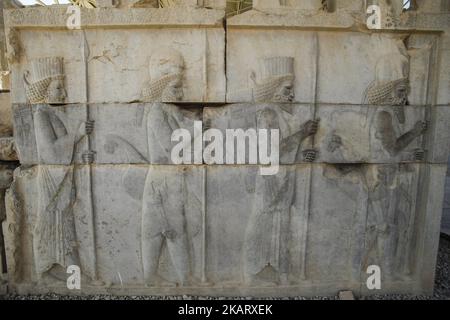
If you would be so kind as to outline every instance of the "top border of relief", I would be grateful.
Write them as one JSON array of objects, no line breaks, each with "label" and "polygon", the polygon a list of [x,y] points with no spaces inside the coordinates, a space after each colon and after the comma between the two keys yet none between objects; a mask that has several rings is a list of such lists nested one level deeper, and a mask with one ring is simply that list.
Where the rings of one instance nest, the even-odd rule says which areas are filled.
[{"label": "top border of relief", "polygon": [[[185,8],[131,8],[126,10],[114,8],[103,8],[89,9],[81,8],[81,29],[94,28],[98,27],[107,28],[183,28],[218,27],[223,28],[223,23],[225,16],[224,10]],[[34,8],[10,9],[5,9],[4,14],[5,26],[8,28],[56,28],[58,29],[67,28],[67,20],[71,14],[67,12],[68,6],[58,6]]]},{"label": "top border of relief", "polygon": [[263,11],[254,9],[228,19],[227,20],[227,29],[282,29],[305,30],[314,30],[325,31],[330,30],[356,32],[373,32],[428,33],[440,33],[450,29],[450,14],[446,13],[428,13],[406,12],[402,14],[399,24],[392,28],[385,28],[377,30],[373,29],[368,29],[365,23],[367,17],[364,13],[353,11],[339,11],[331,13],[303,10],[293,10],[277,9],[269,11]]}]

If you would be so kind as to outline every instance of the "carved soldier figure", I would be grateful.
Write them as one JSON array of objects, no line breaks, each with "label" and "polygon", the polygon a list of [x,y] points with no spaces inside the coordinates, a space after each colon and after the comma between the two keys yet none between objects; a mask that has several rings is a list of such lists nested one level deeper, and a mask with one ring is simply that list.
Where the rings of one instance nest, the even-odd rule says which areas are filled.
[{"label": "carved soldier figure", "polygon": [[255,102],[292,102],[295,96],[293,87],[293,83],[295,78],[294,71],[294,58],[290,57],[275,57],[271,58],[265,58],[260,60],[260,76],[258,81],[254,72],[252,75],[252,79],[254,82],[253,95]]},{"label": "carved soldier figure", "polygon": [[146,83],[142,91],[142,100],[145,102],[176,102],[182,100],[183,96],[182,82],[184,67],[184,60],[181,54],[176,50],[168,48],[162,48],[152,54],[149,63],[149,67],[150,81]]},{"label": "carved soldier figure", "polygon": [[[385,269],[384,274],[389,277],[396,277],[400,273],[405,274],[409,273],[409,247],[414,218],[414,207],[411,199],[415,198],[415,186],[417,182],[414,178],[416,173],[411,164],[382,164],[373,166],[373,173],[367,177],[369,193],[368,239],[368,257],[372,256],[378,264],[383,265]],[[404,107],[407,103],[409,69],[409,62],[404,44],[399,42],[397,47],[397,51],[382,57],[376,65],[376,80],[367,90],[365,102],[374,106],[368,108],[376,108],[371,124],[371,147],[374,154],[381,154],[388,158],[397,157],[417,138],[425,132],[427,127],[426,122],[418,121],[412,129],[402,134],[402,128],[406,120],[405,116]],[[424,150],[417,149],[412,153],[412,158],[419,161],[424,159]],[[411,156],[407,154],[408,159],[411,160]]]},{"label": "carved soldier figure", "polygon": [[[164,170],[164,166],[150,166],[144,181],[131,167],[122,180],[128,194],[134,198],[142,200],[142,243],[142,262],[145,282],[147,286],[173,286],[177,284],[184,286],[189,285],[192,281],[192,275],[189,237],[194,237],[199,232],[200,220],[200,205],[198,212],[198,217],[194,217],[194,223],[187,223],[186,216],[186,206],[188,191],[191,198],[196,196],[187,190],[185,169],[171,167]],[[117,136],[110,136],[105,147],[109,153],[114,153],[116,148],[121,148],[126,153],[130,163],[171,164],[172,133],[175,129],[193,127],[195,121],[174,105],[156,103],[151,106],[148,112],[143,118],[147,129],[148,149],[149,155],[147,159],[143,156],[128,142]],[[159,272],[159,266],[164,247],[166,247],[171,261],[177,274],[177,283],[171,282],[161,276]]]},{"label": "carved soldier figure", "polygon": [[[249,285],[288,283],[289,263],[289,244],[291,215],[295,210],[296,176],[294,167],[281,166],[277,174],[265,176],[257,174],[255,184],[255,196],[254,207],[247,226],[244,250],[244,276]],[[261,110],[257,116],[257,129],[279,129],[281,138],[280,145],[280,163],[291,164],[301,161],[314,161],[316,156],[316,150],[301,150],[301,146],[307,137],[314,135],[318,128],[319,120],[311,120],[301,125],[299,129],[294,129],[289,125],[287,120],[292,117],[296,106],[285,104],[269,105]],[[293,92],[292,88],[294,79],[293,58],[278,57],[264,60],[262,71],[263,82],[257,85],[256,94],[257,101],[268,100],[285,102],[293,100]],[[271,279],[263,275],[264,271],[277,275]]]},{"label": "carved soldier figure", "polygon": [[[37,215],[33,233],[33,243],[35,266],[39,279],[48,274],[57,278],[64,273],[69,265],[78,264],[77,247],[73,209],[76,199],[76,191],[74,179],[73,154],[76,144],[86,135],[91,133],[93,129],[93,123],[80,123],[79,129],[75,132],[68,132],[64,122],[64,110],[59,116],[51,107],[44,105],[37,105],[34,114],[34,124],[39,163],[38,170],[39,195]],[[28,83],[27,94],[30,103],[46,102],[51,103],[63,103],[65,99],[63,64],[63,59],[56,57],[39,59],[32,62],[32,70],[26,75],[26,79],[34,79]],[[53,170],[49,170],[48,164],[64,166],[62,175]]]}]

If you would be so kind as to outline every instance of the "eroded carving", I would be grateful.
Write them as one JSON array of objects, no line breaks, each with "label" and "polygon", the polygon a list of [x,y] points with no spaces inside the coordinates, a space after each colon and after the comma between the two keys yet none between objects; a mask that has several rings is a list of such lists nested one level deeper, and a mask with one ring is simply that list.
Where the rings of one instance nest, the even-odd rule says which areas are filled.
[{"label": "eroded carving", "polygon": [[[397,52],[387,54],[380,58],[376,66],[376,76],[375,80],[368,88],[365,94],[364,102],[368,104],[378,106],[383,105],[383,107],[377,107],[371,126],[371,142],[374,153],[387,153],[387,157],[395,157],[401,153],[408,146],[425,132],[428,124],[424,121],[417,121],[413,129],[405,132],[403,128],[405,121],[405,112],[404,108],[407,103],[409,84],[409,60],[403,43],[398,42]],[[414,160],[423,160],[426,152],[420,148],[417,148],[412,156]]]},{"label": "eroded carving", "polygon": [[34,104],[44,103],[53,104],[63,104],[67,96],[64,81],[65,77],[64,72],[64,60],[60,57],[48,57],[46,58],[42,58],[31,61],[30,66],[30,70],[27,70],[24,75],[24,79],[26,87],[26,95],[29,103]]},{"label": "eroded carving", "polygon": [[7,36],[9,47],[8,46],[7,58],[9,63],[11,64],[18,63],[20,60],[21,49],[21,45],[19,33],[15,28],[10,28]]},{"label": "eroded carving", "polygon": [[[0,227],[6,218],[5,197],[5,193],[7,188],[11,185],[13,178],[13,173],[14,167],[11,165],[0,165]],[[2,280],[2,276],[6,271],[6,262],[3,256],[4,250],[4,244],[3,233],[0,229],[0,284]]]},{"label": "eroded carving", "polygon": [[[382,164],[372,166],[373,171],[371,177],[367,179],[369,192],[369,201],[367,239],[367,250],[366,263],[370,260],[385,268],[385,275],[389,278],[395,278],[401,275],[409,275],[411,271],[410,254],[410,242],[415,216],[415,209],[414,200],[416,196],[417,181],[415,181],[415,171],[413,165]],[[366,98],[366,103],[385,106],[376,108],[374,119],[371,126],[371,138],[373,151],[377,153],[387,153],[387,158],[397,156],[409,145],[426,131],[427,123],[419,120],[412,129],[404,133],[402,129],[405,119],[404,107],[407,103],[408,87],[409,82],[408,57],[403,42],[397,42],[397,52],[393,52],[380,58],[376,66],[376,78],[374,83],[368,87]],[[416,148],[412,156],[414,160],[424,160],[425,151],[420,148]]]},{"label": "eroded carving", "polygon": [[149,61],[149,69],[150,81],[146,83],[142,91],[142,100],[146,102],[174,102],[182,100],[183,96],[182,82],[184,67],[184,59],[178,51],[169,48],[165,48],[154,52]]},{"label": "eroded carving", "polygon": [[417,191],[417,171],[414,165],[409,164],[378,165],[373,166],[372,179],[368,179],[369,185],[369,205],[366,241],[366,254],[364,262],[366,267],[370,264],[378,264],[384,271],[384,276],[388,279],[399,279],[411,276],[413,263],[412,242],[415,219],[415,199]]},{"label": "eroded carving", "polygon": [[18,160],[16,151],[15,147],[14,138],[10,137],[11,138],[0,138],[0,161],[16,161]]}]

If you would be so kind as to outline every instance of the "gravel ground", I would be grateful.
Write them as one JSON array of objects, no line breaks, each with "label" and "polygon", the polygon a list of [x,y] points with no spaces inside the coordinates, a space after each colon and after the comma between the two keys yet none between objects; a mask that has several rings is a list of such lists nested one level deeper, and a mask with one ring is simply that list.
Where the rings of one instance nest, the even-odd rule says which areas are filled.
[{"label": "gravel ground", "polygon": [[[364,300],[450,300],[450,239],[447,237],[441,237],[439,250],[435,284],[435,292],[433,296],[419,296],[397,295],[378,295],[362,298]],[[140,296],[111,296],[99,295],[79,297],[77,296],[64,296],[53,294],[47,294],[45,295],[32,295],[24,296],[12,295],[0,296],[0,300],[86,300],[223,300],[228,298],[197,297],[187,296],[158,297]],[[331,297],[319,297],[307,298],[303,297],[287,298],[269,298],[269,300],[339,300],[336,295]],[[233,300],[248,300],[253,298],[244,298],[240,297]]]}]

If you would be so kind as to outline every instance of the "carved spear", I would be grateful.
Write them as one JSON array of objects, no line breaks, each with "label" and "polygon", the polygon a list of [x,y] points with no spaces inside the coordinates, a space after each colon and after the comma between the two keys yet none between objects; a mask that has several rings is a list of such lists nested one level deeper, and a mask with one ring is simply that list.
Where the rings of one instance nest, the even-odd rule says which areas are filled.
[{"label": "carved spear", "polygon": [[[97,285],[101,285],[105,284],[98,279],[96,245],[96,233],[95,228],[96,224],[94,203],[94,199],[92,177],[92,166],[94,153],[91,149],[92,143],[90,133],[87,137],[87,151],[82,154],[83,164],[87,165],[87,172],[86,170],[87,178],[87,184],[86,188],[88,196],[87,199],[87,205],[91,218],[92,230],[91,228],[92,242],[92,257],[91,255],[92,263],[91,267],[92,273],[92,284]],[[88,67],[90,52],[85,30],[82,30],[83,34],[83,53],[82,53],[85,70],[85,81],[86,123],[91,122],[90,117],[89,100],[90,102],[89,91],[89,78]]]},{"label": "carved spear", "polygon": [[[303,280],[307,279],[306,268],[306,259],[307,241],[309,218],[311,207],[311,194],[313,175],[313,166],[314,165],[310,164],[308,172],[309,176],[307,180],[308,182],[307,191],[307,195],[304,197],[302,205],[303,205],[304,219],[302,220],[301,245],[300,278]],[[316,119],[318,95],[318,88],[319,66],[319,58],[320,54],[319,49],[319,37],[317,32],[315,32],[313,41],[315,53],[314,74],[313,93],[314,91],[313,118],[314,121]],[[311,149],[314,149],[315,141],[315,136],[313,135],[310,140],[311,142]]]}]

